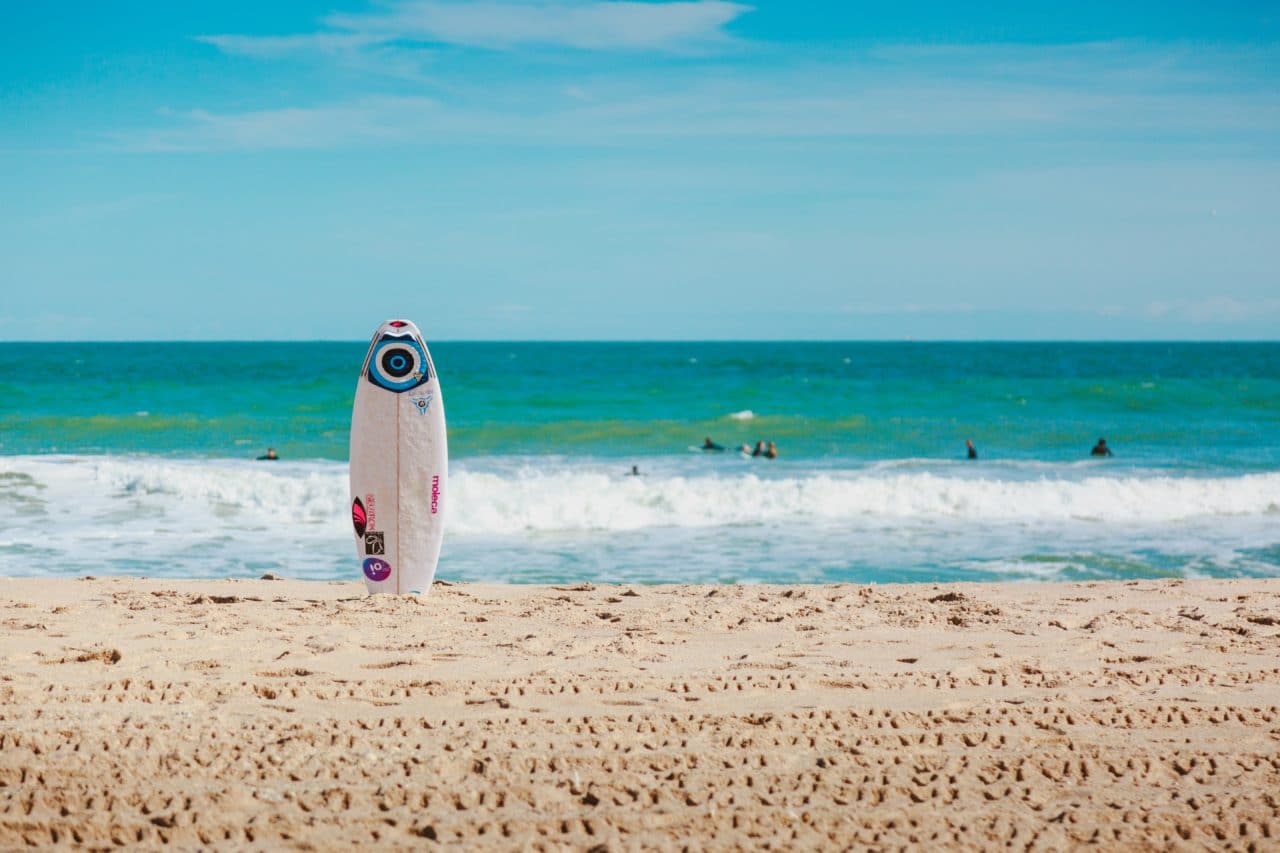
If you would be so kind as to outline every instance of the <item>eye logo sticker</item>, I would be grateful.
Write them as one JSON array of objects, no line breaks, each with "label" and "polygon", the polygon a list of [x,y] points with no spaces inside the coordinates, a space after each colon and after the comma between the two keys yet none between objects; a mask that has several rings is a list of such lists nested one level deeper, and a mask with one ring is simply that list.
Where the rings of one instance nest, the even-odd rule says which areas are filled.
[{"label": "eye logo sticker", "polygon": [[380,556],[385,555],[385,536],[383,531],[367,531],[364,534],[365,554],[372,556]]},{"label": "eye logo sticker", "polygon": [[351,511],[353,525],[357,536],[364,536],[368,522],[367,514],[364,505],[358,497],[353,500]]},{"label": "eye logo sticker", "polygon": [[425,383],[430,377],[429,361],[420,343],[411,336],[385,335],[373,346],[368,362],[368,379],[374,384],[384,389],[397,393],[408,391]]},{"label": "eye logo sticker", "polygon": [[385,581],[390,575],[393,566],[386,561],[377,557],[369,557],[363,561],[363,570],[366,577],[371,580],[377,582]]}]

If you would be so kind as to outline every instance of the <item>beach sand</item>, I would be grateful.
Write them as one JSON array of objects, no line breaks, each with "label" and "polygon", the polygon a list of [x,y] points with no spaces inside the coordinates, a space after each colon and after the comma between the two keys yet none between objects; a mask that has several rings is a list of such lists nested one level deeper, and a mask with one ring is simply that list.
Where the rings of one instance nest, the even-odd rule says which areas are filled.
[{"label": "beach sand", "polygon": [[1109,847],[1280,849],[1280,581],[1148,581],[1053,585],[1012,584],[775,586],[437,586],[430,597],[365,597],[362,584],[283,581],[98,580],[0,580],[0,849],[57,843],[242,847],[431,846],[431,841],[474,849],[666,849],[900,847],[1058,849],[1093,842]]}]

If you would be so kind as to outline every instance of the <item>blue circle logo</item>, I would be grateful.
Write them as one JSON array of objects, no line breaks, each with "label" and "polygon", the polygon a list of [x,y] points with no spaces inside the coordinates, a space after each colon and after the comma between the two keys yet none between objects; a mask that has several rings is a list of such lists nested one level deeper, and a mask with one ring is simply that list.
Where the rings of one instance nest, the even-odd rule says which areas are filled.
[{"label": "blue circle logo", "polygon": [[430,366],[423,346],[417,341],[410,337],[386,336],[372,348],[368,361],[368,378],[377,386],[396,393],[404,392],[427,382],[430,378]]}]

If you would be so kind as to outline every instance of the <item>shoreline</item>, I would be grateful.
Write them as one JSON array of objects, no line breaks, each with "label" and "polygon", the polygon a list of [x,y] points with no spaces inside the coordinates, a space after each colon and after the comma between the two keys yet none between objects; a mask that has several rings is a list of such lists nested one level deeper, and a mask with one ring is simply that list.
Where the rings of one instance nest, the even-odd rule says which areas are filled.
[{"label": "shoreline", "polygon": [[[1041,463],[1024,460],[857,459],[717,461],[700,452],[613,462],[572,455],[539,459],[513,454],[455,461],[448,483],[446,543],[438,576],[464,582],[567,582],[571,579],[649,583],[999,582],[1020,579],[1068,582],[1109,579],[1280,576],[1274,509],[1280,502],[1280,463],[1264,472],[1220,459],[1222,467],[1153,465],[1132,459]],[[199,577],[256,576],[266,571],[315,580],[360,578],[360,561],[355,558],[348,471],[342,463],[223,461],[177,457],[107,456],[0,457],[0,501],[14,510],[0,528],[7,573],[46,571],[69,578],[111,571],[138,576]],[[638,461],[643,477],[625,474]]]},{"label": "shoreline", "polygon": [[1092,842],[1118,846],[1263,848],[1280,840],[1280,579],[769,586],[707,586],[438,584],[426,597],[365,596],[362,582],[139,579],[0,579],[0,846],[57,843],[320,848],[350,843],[421,847],[427,839],[481,848],[824,847],[836,845],[1055,848]]}]

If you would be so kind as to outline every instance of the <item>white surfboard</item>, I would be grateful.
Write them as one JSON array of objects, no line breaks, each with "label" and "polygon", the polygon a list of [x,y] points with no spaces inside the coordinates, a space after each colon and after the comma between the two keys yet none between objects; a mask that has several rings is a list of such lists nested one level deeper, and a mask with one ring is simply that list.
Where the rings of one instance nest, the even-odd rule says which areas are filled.
[{"label": "white surfboard", "polygon": [[384,322],[374,335],[362,368],[354,402],[350,440],[350,465],[351,517],[362,574],[371,593],[427,593],[431,587],[441,549],[447,490],[447,444],[445,419],[440,386],[426,345],[415,325],[402,319]]}]

